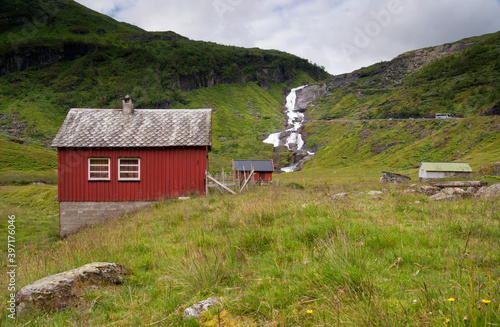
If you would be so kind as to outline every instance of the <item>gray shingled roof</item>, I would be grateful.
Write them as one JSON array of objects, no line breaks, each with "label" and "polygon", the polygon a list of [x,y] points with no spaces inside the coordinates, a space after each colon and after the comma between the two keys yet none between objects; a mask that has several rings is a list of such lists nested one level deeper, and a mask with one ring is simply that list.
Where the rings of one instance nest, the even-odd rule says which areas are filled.
[{"label": "gray shingled roof", "polygon": [[256,172],[273,172],[274,170],[273,161],[271,160],[239,160],[233,159],[233,168],[236,172],[237,170],[241,171],[245,170],[246,171],[250,171],[252,166]]},{"label": "gray shingled roof", "polygon": [[132,115],[122,115],[122,109],[71,109],[58,133],[52,143],[52,147],[154,147],[177,146],[211,146],[211,109],[193,109],[189,110],[173,109],[135,109]]}]

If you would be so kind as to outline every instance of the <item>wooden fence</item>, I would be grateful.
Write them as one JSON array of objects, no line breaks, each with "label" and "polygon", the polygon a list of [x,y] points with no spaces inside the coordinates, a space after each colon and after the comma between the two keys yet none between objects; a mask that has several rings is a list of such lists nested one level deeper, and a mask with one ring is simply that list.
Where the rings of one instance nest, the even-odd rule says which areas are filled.
[{"label": "wooden fence", "polygon": [[[242,171],[233,171],[225,172],[223,168],[221,173],[210,174],[207,170],[206,173],[206,194],[209,194],[209,190],[213,188],[221,192],[221,193],[228,192],[232,194],[241,193],[244,189],[249,187],[253,189],[255,187],[254,170],[252,165],[250,172]],[[239,177],[243,175],[243,178]]]}]

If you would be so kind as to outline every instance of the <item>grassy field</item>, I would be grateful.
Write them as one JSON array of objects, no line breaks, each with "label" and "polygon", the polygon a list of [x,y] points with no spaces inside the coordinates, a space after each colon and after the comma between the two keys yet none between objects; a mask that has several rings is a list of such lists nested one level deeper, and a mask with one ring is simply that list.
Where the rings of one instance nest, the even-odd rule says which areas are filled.
[{"label": "grassy field", "polygon": [[307,141],[309,147],[321,146],[314,157],[306,163],[305,168],[350,167],[361,167],[366,170],[372,167],[385,167],[385,169],[405,169],[418,166],[423,161],[468,161],[476,172],[485,163],[498,161],[500,157],[500,139],[498,135],[500,131],[500,117],[472,117],[460,119],[441,120],[435,119],[416,120],[348,121],[341,122],[331,121],[311,122],[306,125],[306,131],[310,136]]},{"label": "grassy field", "polygon": [[6,244],[7,234],[7,216],[14,215],[19,218],[16,226],[19,231],[16,235],[17,247],[19,248],[37,246],[41,246],[55,242],[59,237],[59,230],[58,221],[59,207],[57,199],[57,186],[49,185],[31,185],[27,186],[0,186],[0,212],[2,219],[0,222],[1,238]]},{"label": "grassy field", "polygon": [[[116,262],[131,268],[134,273],[124,285],[90,291],[84,298],[84,304],[67,311],[18,317],[14,325],[7,317],[2,303],[2,325],[67,326],[143,326],[147,325],[192,326],[228,326],[430,326],[449,324],[455,326],[492,326],[500,323],[500,202],[470,198],[454,202],[433,202],[418,193],[402,193],[408,186],[378,184],[375,170],[364,177],[344,171],[344,176],[326,180],[323,184],[314,182],[307,175],[295,174],[281,175],[281,187],[264,187],[236,196],[213,196],[194,198],[187,201],[167,200],[137,213],[79,233],[59,242],[53,237],[56,220],[51,217],[56,203],[54,186],[30,186],[2,188],[2,201],[13,209],[2,214],[17,214],[17,234],[23,246],[17,251],[19,288],[43,277],[96,261]],[[182,320],[183,309],[210,296],[221,297],[221,305],[202,316],[199,322]],[[340,201],[331,199],[331,193],[362,192]],[[373,199],[366,191],[388,189],[380,200]],[[16,196],[31,199],[15,206]],[[1,289],[5,289],[6,273],[0,275]],[[6,236],[6,226],[2,224],[0,234]],[[305,189],[298,189],[295,184],[306,185]]]},{"label": "grassy field", "polygon": [[0,185],[16,184],[21,185],[36,182],[41,182],[53,184],[57,183],[57,152],[53,149],[49,149],[37,146],[30,146],[0,139],[0,147],[1,151],[0,156]]}]

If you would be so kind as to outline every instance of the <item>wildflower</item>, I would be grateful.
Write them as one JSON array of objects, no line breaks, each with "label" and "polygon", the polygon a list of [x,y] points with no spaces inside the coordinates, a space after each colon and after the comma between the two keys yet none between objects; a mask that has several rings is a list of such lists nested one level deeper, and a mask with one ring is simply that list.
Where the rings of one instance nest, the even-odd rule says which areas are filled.
[{"label": "wildflower", "polygon": [[455,300],[455,298],[448,298],[447,300],[450,302],[454,302]]},{"label": "wildflower", "polygon": [[481,301],[483,304],[487,304],[491,303],[491,300],[482,299]]},{"label": "wildflower", "polygon": [[306,313],[309,314],[313,314],[313,310],[307,310]]},{"label": "wildflower", "polygon": [[451,321],[448,317],[445,322],[446,323],[450,323]]}]

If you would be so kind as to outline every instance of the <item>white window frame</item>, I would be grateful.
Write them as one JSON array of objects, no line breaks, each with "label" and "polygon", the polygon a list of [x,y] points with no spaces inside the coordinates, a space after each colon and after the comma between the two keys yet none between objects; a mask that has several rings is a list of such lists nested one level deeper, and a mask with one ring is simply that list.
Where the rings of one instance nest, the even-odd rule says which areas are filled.
[{"label": "white window frame", "polygon": [[[136,157],[120,157],[122,158],[118,158],[118,180],[121,181],[140,181],[140,173],[141,169],[140,162],[140,158]],[[137,164],[128,164],[125,166],[137,166],[139,170],[135,171],[123,171],[122,168],[121,161],[124,160],[137,160]],[[137,173],[137,177],[121,177],[121,173]]]},{"label": "white window frame", "polygon": [[[111,176],[110,158],[106,157],[89,157],[88,160],[88,180],[91,181],[109,181]],[[99,171],[91,171],[91,166],[107,166],[107,170]],[[91,174],[94,173],[107,173],[108,177],[107,178],[99,177],[92,177]],[[94,160],[107,160],[107,164],[92,164],[91,161]]]}]

